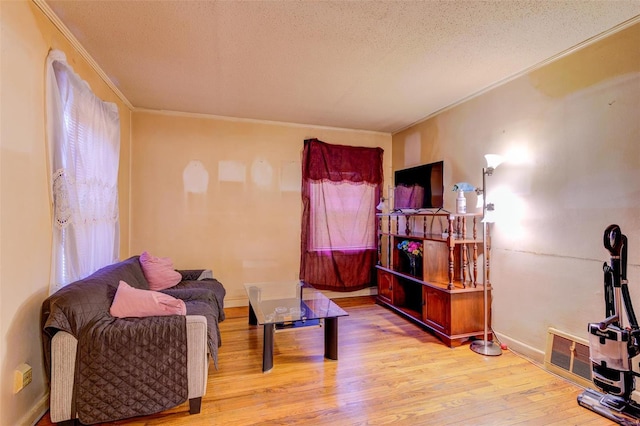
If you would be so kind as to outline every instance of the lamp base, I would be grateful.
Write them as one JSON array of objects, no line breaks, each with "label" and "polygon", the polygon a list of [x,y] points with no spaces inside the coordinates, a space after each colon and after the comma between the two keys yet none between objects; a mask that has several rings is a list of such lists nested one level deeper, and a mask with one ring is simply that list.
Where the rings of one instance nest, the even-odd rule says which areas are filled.
[{"label": "lamp base", "polygon": [[491,356],[498,356],[502,354],[502,350],[499,345],[491,341],[486,342],[483,340],[475,340],[470,345],[470,349],[475,352],[482,355]]}]

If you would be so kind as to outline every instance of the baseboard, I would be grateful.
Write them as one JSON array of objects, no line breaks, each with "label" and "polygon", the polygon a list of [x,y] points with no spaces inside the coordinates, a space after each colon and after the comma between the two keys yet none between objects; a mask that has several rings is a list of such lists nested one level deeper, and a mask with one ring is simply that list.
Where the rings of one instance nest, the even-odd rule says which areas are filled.
[{"label": "baseboard", "polygon": [[370,287],[359,290],[350,292],[348,292],[321,291],[322,294],[331,299],[335,299],[351,297],[370,296],[377,295],[377,287]]},{"label": "baseboard", "polygon": [[32,426],[36,425],[39,420],[44,416],[49,408],[49,390],[36,403],[18,422],[17,424],[21,426]]},{"label": "baseboard", "polygon": [[536,348],[530,346],[518,340],[512,338],[506,335],[494,331],[497,338],[501,343],[507,344],[507,347],[512,351],[526,358],[527,358],[533,362],[542,366],[544,364],[545,352]]},{"label": "baseboard", "polygon": [[[370,287],[352,292],[341,292],[325,291],[323,290],[320,292],[330,299],[335,299],[351,297],[369,296],[373,296],[377,295],[377,287]],[[235,297],[225,297],[224,302],[225,308],[239,307],[243,307],[248,306],[248,298],[245,296],[237,296]]]},{"label": "baseboard", "polygon": [[241,297],[225,297],[224,300],[224,307],[226,308],[239,307],[243,307],[248,306],[248,299],[245,295]]}]

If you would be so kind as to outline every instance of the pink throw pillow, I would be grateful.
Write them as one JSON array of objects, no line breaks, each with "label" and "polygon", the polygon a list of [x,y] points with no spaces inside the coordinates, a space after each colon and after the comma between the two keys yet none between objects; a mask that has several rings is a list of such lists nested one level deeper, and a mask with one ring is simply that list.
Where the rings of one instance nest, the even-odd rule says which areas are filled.
[{"label": "pink throw pillow", "polygon": [[173,269],[173,263],[170,258],[161,258],[150,255],[149,253],[145,251],[140,256],[139,260],[144,274],[149,284],[149,288],[156,291],[163,290],[174,286],[182,280],[182,275]]},{"label": "pink throw pillow", "polygon": [[137,289],[132,287],[122,280],[120,282],[110,309],[110,315],[121,318],[130,317],[164,316],[173,315],[186,315],[186,307],[184,301],[156,291]]}]

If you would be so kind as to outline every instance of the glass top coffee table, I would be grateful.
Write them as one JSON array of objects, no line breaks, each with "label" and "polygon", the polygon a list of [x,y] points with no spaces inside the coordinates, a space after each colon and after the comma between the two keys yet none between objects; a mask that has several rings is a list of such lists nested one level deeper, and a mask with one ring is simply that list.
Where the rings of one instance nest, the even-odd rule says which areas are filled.
[{"label": "glass top coffee table", "polygon": [[245,288],[249,297],[249,325],[262,325],[264,329],[263,350],[263,372],[270,371],[273,367],[274,336],[276,329],[288,329],[312,326],[318,326],[324,321],[325,359],[338,360],[338,317],[349,315],[319,291],[308,284],[301,282],[284,282],[282,283],[269,283],[245,284]]}]

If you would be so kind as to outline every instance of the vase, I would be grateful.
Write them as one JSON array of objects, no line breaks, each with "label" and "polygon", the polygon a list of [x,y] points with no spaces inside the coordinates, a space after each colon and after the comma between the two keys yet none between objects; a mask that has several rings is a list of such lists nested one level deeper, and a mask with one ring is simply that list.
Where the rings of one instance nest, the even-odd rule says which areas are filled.
[{"label": "vase", "polygon": [[409,259],[409,271],[411,275],[417,276],[417,256],[413,254],[407,253],[407,255]]}]

